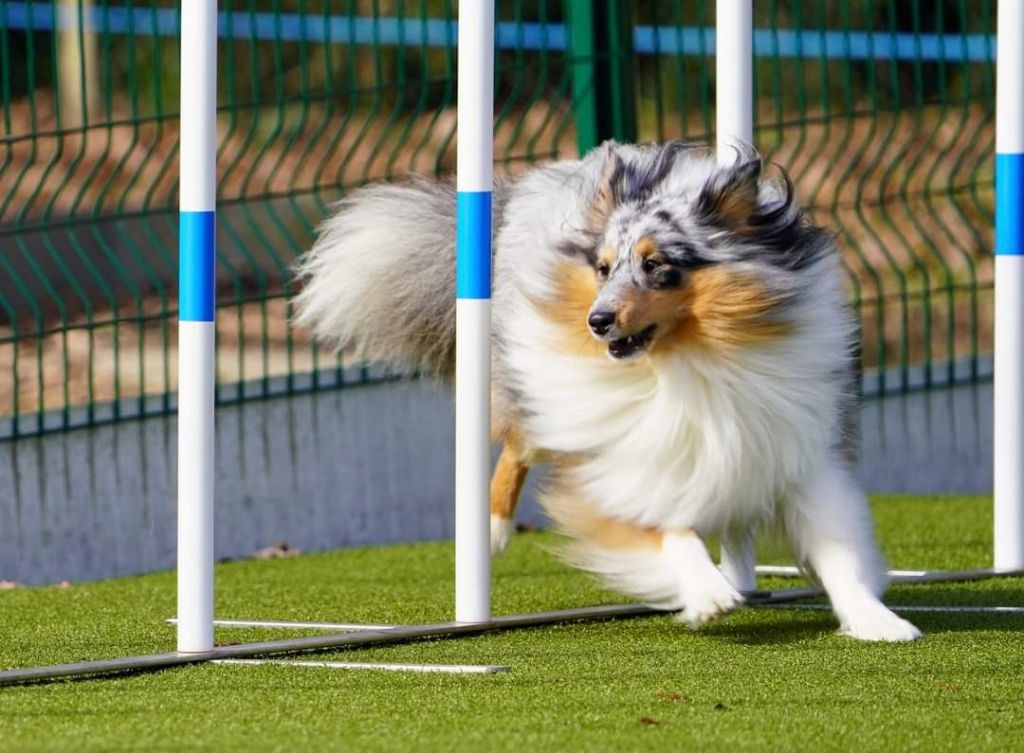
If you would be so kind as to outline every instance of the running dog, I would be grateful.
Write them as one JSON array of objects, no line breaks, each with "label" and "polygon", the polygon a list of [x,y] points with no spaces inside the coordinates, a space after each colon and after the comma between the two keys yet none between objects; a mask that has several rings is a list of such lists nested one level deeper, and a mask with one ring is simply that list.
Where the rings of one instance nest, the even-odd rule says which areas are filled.
[{"label": "running dog", "polygon": [[[761,157],[750,147],[738,148],[735,163],[721,165],[710,151],[677,143],[636,146],[608,142],[582,159],[552,164],[495,187],[492,424],[503,449],[492,480],[492,550],[499,553],[509,541],[517,498],[529,465],[541,458],[550,464],[550,477],[541,502],[559,529],[568,536],[567,558],[620,591],[660,608],[679,611],[679,618],[696,628],[739,605],[743,598],[713,562],[702,539],[717,534],[726,548],[739,548],[759,526],[783,530],[799,563],[826,589],[843,634],[868,641],[909,641],[921,633],[879,601],[887,581],[864,494],[851,476],[847,460],[853,425],[854,325],[845,304],[839,255],[833,235],[807,221],[787,176],[767,177]],[[451,379],[455,353],[455,188],[448,182],[416,179],[409,183],[372,185],[342,200],[297,270],[304,287],[296,298],[297,320],[324,342],[392,368]]]}]

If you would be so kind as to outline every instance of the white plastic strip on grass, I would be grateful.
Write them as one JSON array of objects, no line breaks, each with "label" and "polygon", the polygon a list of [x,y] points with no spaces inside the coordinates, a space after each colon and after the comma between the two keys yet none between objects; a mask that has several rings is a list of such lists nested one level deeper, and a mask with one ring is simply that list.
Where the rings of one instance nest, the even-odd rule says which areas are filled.
[{"label": "white plastic strip on grass", "polygon": [[350,662],[251,659],[220,659],[210,662],[214,664],[239,665],[266,665],[353,670],[368,670],[421,673],[472,674],[493,674],[510,670],[511,667],[504,665],[464,665],[418,664]]},{"label": "white plastic strip on grass", "polygon": [[[758,565],[756,569],[757,574],[764,575],[789,577],[802,576],[803,574],[798,567],[787,565]],[[920,577],[925,575],[932,571],[912,570],[889,570],[889,577]]]},{"label": "white plastic strip on grass", "polygon": [[[213,621],[215,627],[244,628],[291,629],[338,631],[390,630],[397,626],[391,625],[344,623],[285,621],[233,619],[217,619]],[[168,624],[177,625],[178,619],[173,617],[167,620]]]},{"label": "white plastic strip on grass", "polygon": [[[950,613],[973,613],[1014,614],[1024,614],[1024,606],[986,606],[982,605],[974,606],[922,605],[887,605],[889,609],[898,612],[927,612]],[[754,604],[754,606],[770,607],[780,609],[825,610],[831,610],[832,606],[825,604]]]}]

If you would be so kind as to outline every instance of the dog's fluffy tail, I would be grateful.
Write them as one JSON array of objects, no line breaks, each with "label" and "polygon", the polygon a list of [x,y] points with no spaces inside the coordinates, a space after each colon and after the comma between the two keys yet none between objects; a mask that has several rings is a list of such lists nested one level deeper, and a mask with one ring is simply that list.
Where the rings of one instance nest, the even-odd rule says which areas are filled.
[{"label": "dog's fluffy tail", "polygon": [[336,213],[324,223],[313,249],[301,258],[296,271],[303,288],[294,300],[297,310],[296,323],[310,328],[317,339],[332,347],[353,352],[358,358],[382,364],[395,371],[415,371],[432,376],[451,378],[454,369],[455,327],[455,190],[449,183],[419,179],[405,184],[378,184],[356,191],[337,205]]}]

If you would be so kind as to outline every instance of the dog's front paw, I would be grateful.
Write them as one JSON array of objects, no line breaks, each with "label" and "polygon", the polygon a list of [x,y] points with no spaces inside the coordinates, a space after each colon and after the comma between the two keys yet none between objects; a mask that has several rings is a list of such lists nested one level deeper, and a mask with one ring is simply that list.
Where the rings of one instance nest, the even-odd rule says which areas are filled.
[{"label": "dog's front paw", "polygon": [[490,538],[491,552],[492,556],[500,554],[506,549],[515,530],[514,520],[491,514],[490,519]]},{"label": "dog's front paw", "polygon": [[712,567],[703,575],[686,584],[682,590],[683,610],[675,616],[678,621],[687,623],[691,628],[696,629],[740,606],[744,601],[743,597],[716,568]]},{"label": "dog's front paw", "polygon": [[915,640],[922,636],[921,631],[908,621],[898,616],[882,604],[878,603],[847,617],[840,628],[840,634],[861,640],[880,642],[905,642]]}]

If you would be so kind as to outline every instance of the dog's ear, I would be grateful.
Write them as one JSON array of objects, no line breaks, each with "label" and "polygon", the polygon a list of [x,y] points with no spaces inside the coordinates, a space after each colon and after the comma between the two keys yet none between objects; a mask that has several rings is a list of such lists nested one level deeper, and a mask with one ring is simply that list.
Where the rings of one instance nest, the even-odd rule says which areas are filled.
[{"label": "dog's ear", "polygon": [[732,168],[721,170],[708,181],[697,200],[696,215],[699,221],[717,229],[726,230],[758,245],[765,261],[789,269],[798,269],[817,260],[831,248],[830,235],[819,228],[804,221],[804,213],[795,203],[795,192],[793,183],[787,172],[779,166],[781,181],[773,181],[763,196],[759,191],[759,182],[762,172],[762,164],[759,159],[752,159]]},{"label": "dog's ear", "polygon": [[759,157],[742,162],[737,166],[716,172],[703,187],[696,203],[696,214],[699,221],[713,226],[738,232],[743,232],[751,228],[752,220],[759,215],[759,182],[762,172],[762,163]]}]

